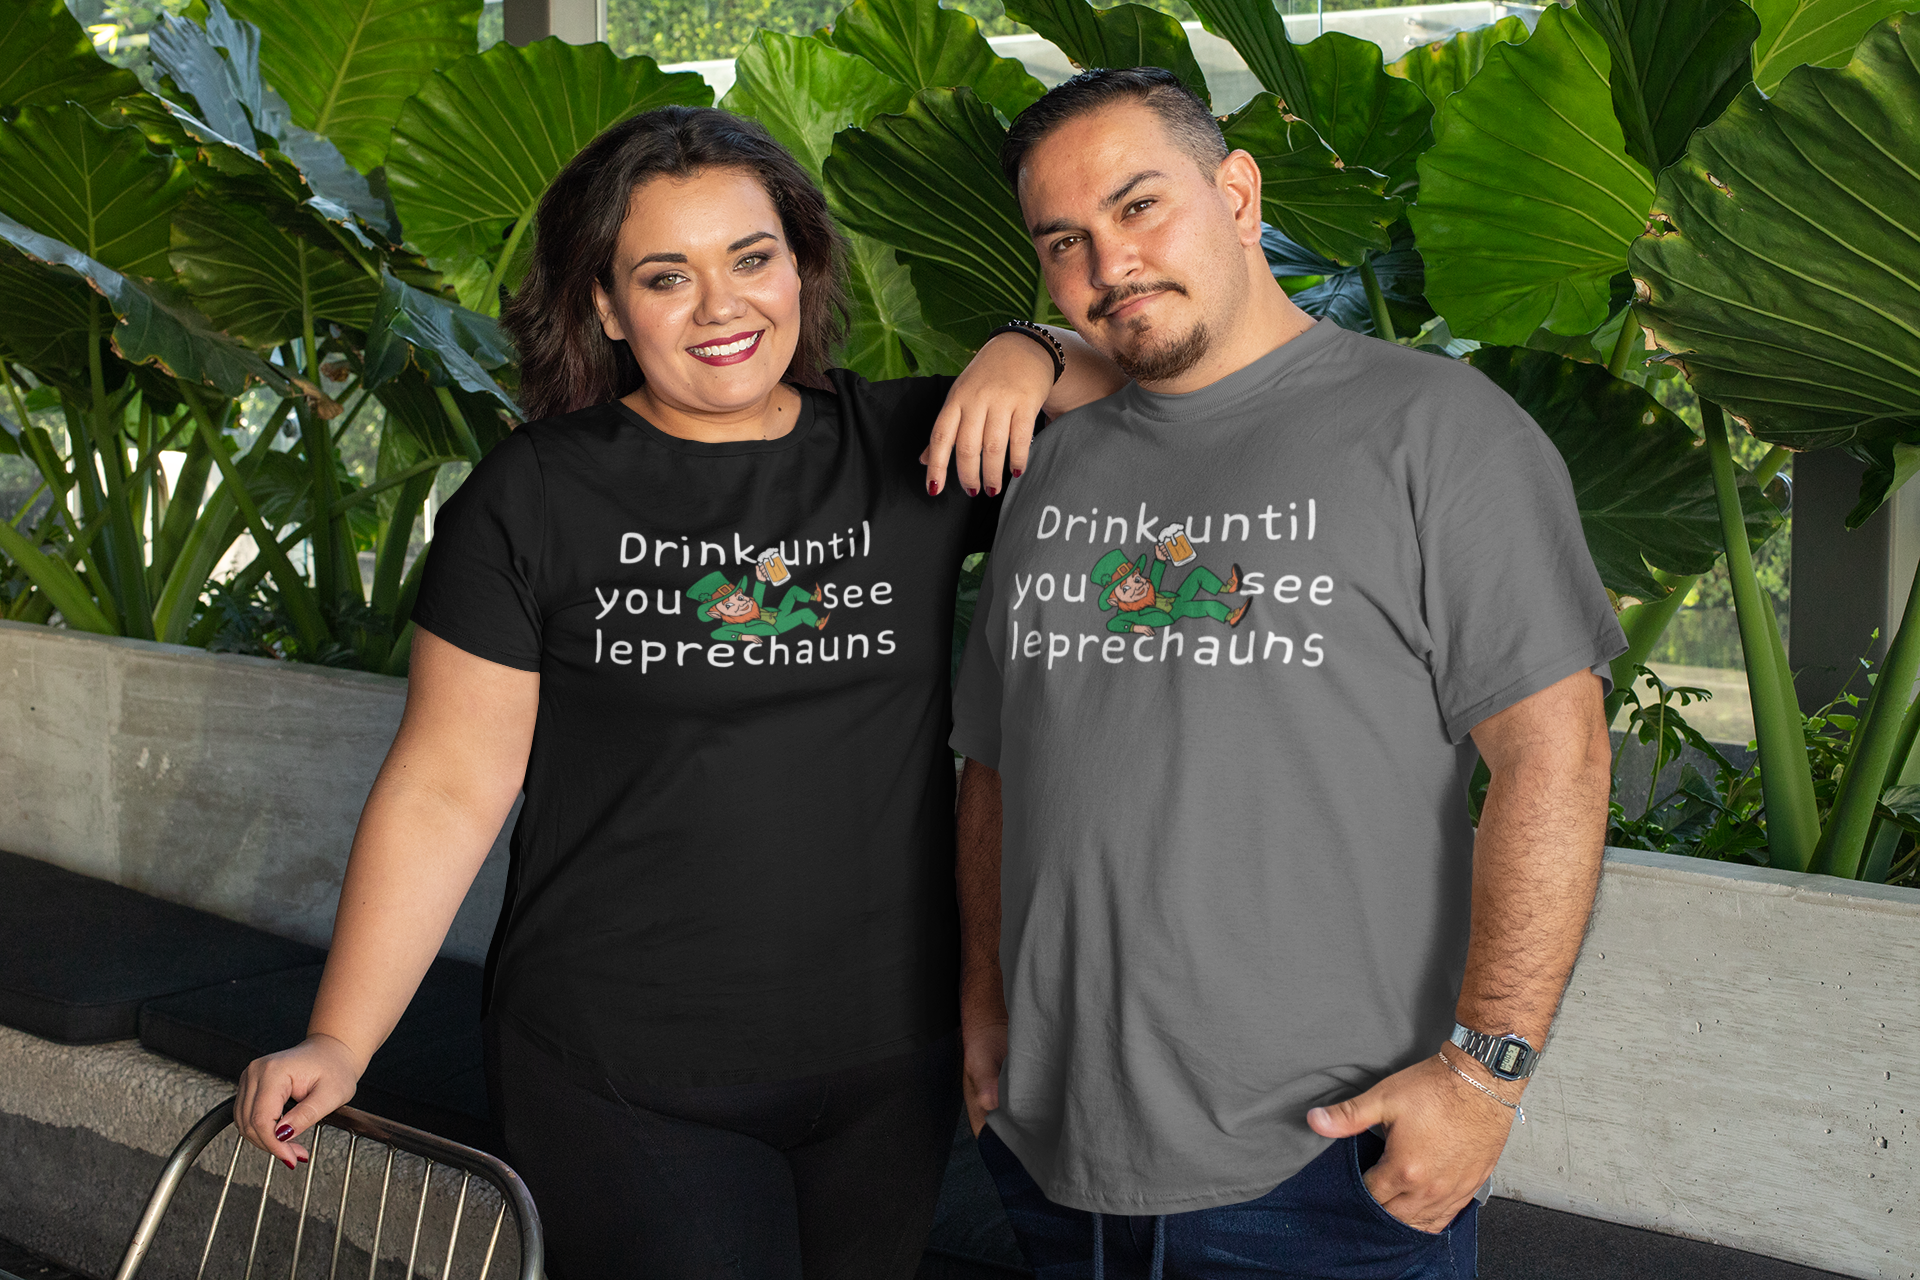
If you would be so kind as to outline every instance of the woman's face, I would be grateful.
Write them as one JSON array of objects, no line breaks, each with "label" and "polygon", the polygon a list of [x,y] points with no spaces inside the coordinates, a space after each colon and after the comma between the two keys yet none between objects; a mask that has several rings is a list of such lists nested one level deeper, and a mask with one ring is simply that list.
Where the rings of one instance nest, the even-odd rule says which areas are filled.
[{"label": "woman's face", "polygon": [[608,338],[626,341],[642,371],[649,397],[686,411],[722,414],[750,409],[765,401],[789,366],[800,336],[800,278],[774,203],[751,172],[715,168],[686,179],[656,178],[634,191],[614,254],[611,290],[595,283],[594,296]]}]

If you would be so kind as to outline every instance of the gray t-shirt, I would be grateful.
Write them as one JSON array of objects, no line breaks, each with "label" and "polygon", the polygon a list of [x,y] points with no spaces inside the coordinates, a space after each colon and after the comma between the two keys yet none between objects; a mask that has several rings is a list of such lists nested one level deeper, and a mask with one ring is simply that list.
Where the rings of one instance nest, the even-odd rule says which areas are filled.
[{"label": "gray t-shirt", "polygon": [[1256,362],[1195,393],[1161,396],[1134,386],[1062,418],[1037,440],[1026,475],[1010,486],[956,691],[954,749],[1001,772],[1004,807],[1002,954],[1011,1036],[993,1128],[1056,1203],[1104,1213],[1175,1213],[1254,1199],[1296,1172],[1327,1145],[1304,1122],[1309,1107],[1343,1099],[1434,1052],[1450,1031],[1467,946],[1472,837],[1464,794],[1477,755],[1467,735],[1479,721],[1582,669],[1599,670],[1626,645],[1588,554],[1563,460],[1531,419],[1477,370],[1320,323]]}]

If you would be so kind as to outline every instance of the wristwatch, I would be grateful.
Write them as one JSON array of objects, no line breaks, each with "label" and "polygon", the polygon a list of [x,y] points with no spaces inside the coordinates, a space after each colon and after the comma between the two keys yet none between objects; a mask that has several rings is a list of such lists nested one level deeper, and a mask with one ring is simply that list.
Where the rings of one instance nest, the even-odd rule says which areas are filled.
[{"label": "wristwatch", "polygon": [[1456,1022],[1449,1041],[1486,1067],[1496,1078],[1508,1081],[1526,1079],[1534,1073],[1541,1055],[1525,1038],[1515,1034],[1496,1035],[1472,1030]]}]

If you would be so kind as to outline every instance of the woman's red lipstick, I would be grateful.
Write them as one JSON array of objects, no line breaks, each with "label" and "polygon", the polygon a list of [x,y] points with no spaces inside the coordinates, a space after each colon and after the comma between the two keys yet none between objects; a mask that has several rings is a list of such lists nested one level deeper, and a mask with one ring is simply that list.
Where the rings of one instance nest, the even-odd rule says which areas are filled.
[{"label": "woman's red lipstick", "polygon": [[736,364],[751,358],[756,353],[763,331],[747,331],[685,349],[695,358],[710,365],[721,366]]}]

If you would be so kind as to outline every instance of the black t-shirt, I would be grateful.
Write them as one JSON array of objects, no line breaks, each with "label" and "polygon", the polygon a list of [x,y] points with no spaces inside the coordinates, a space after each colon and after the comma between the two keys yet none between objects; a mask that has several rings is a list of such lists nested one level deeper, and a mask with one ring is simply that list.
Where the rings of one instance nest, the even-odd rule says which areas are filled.
[{"label": "black t-shirt", "polygon": [[706,444],[671,437],[617,402],[521,426],[480,464],[442,511],[413,617],[420,627],[478,657],[541,674],[539,707],[507,894],[490,961],[490,1008],[557,1052],[620,1078],[663,1084],[727,1083],[797,1077],[919,1048],[957,1025],[949,681],[953,603],[961,559],[990,542],[998,503],[969,499],[956,483],[930,498],[917,459],[952,379],[913,378],[877,384],[835,370],[832,393],[804,389],[796,427],[777,440]]}]

